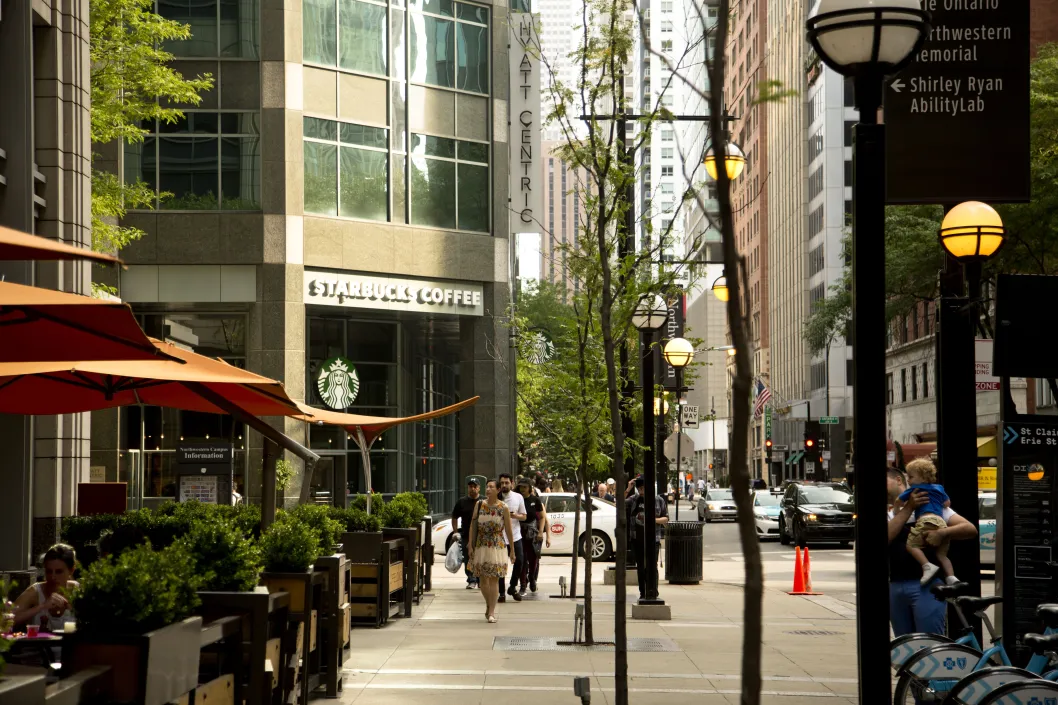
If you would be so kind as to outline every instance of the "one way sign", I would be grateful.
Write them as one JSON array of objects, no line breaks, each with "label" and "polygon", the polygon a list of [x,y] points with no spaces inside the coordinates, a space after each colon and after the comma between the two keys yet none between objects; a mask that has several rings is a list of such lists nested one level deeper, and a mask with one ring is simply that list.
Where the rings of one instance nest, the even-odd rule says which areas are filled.
[{"label": "one way sign", "polygon": [[694,406],[686,405],[683,407],[682,428],[695,429],[699,428],[699,406]]}]

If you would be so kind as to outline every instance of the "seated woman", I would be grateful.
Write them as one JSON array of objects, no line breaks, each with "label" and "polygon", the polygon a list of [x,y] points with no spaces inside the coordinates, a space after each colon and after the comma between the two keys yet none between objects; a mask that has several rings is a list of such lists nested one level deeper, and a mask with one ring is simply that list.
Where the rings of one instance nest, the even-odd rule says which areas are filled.
[{"label": "seated woman", "polygon": [[74,621],[73,611],[69,598],[70,591],[80,585],[71,579],[76,561],[75,551],[70,545],[57,544],[48,549],[41,559],[45,575],[45,581],[36,583],[25,590],[14,602],[14,623],[16,627],[31,624],[39,624],[42,630],[54,633],[61,633],[64,629],[64,623]]}]

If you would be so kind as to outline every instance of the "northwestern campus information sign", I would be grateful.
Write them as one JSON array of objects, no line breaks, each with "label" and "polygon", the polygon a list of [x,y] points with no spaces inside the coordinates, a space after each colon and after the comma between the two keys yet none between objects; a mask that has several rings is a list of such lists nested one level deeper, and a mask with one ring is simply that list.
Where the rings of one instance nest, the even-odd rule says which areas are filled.
[{"label": "northwestern campus information sign", "polygon": [[923,8],[931,13],[932,30],[912,63],[885,86],[884,103],[887,151],[887,202],[892,203],[955,203],[968,200],[991,202],[1022,202],[1030,199],[1029,152],[1029,4],[1028,0],[923,0]]}]

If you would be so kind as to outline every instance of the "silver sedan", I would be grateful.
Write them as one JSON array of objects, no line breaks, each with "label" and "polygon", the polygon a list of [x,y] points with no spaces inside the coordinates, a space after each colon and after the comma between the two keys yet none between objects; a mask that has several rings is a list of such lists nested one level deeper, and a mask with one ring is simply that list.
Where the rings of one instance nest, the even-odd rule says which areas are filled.
[{"label": "silver sedan", "polygon": [[736,509],[731,489],[709,489],[704,498],[699,499],[698,509],[699,521],[710,522],[716,520],[736,520]]}]

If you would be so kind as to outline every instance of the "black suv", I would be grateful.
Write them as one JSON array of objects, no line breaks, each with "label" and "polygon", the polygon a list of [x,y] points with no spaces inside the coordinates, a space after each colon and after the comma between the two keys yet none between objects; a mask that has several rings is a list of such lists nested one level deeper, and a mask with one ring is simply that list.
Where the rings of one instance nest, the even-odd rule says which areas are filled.
[{"label": "black suv", "polygon": [[779,530],[780,542],[788,546],[791,541],[803,546],[810,542],[824,541],[841,543],[844,547],[854,540],[856,516],[854,512],[852,496],[847,485],[835,483],[815,483],[802,481],[789,483],[780,502]]}]

